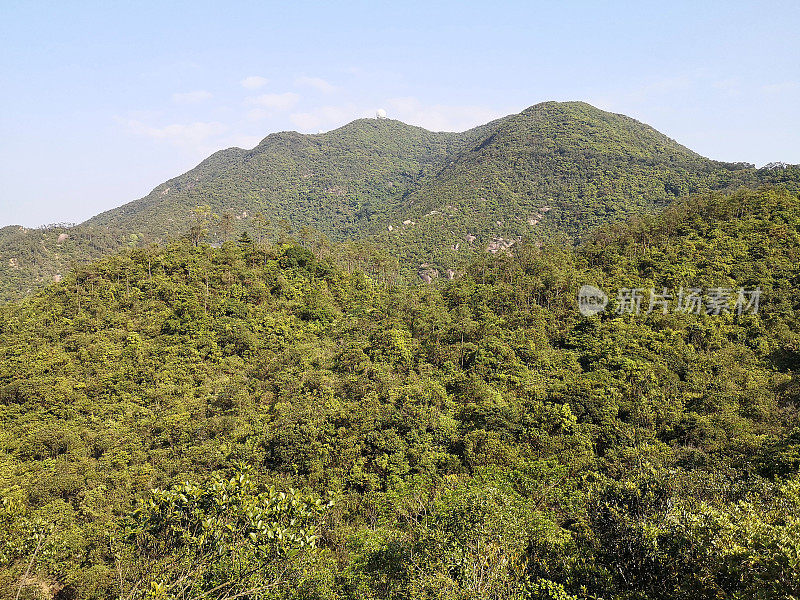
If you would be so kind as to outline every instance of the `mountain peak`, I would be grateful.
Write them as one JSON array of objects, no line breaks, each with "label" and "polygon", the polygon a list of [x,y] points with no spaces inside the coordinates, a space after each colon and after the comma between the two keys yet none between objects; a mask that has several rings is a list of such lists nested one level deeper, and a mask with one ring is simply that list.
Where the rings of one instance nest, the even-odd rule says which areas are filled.
[{"label": "mountain peak", "polygon": [[[394,119],[361,118],[321,134],[302,134],[295,131],[272,132],[251,150],[231,148],[212,154],[193,169],[162,184],[145,197],[98,215],[77,228],[69,244],[54,248],[46,236],[31,245],[35,232],[4,232],[0,241],[0,278],[21,282],[18,289],[29,289],[28,276],[46,282],[54,273],[66,271],[72,260],[94,258],[123,245],[162,242],[186,233],[195,206],[208,204],[215,214],[233,216],[232,229],[243,231],[256,227],[251,217],[261,212],[273,225],[287,221],[295,230],[306,225],[337,241],[369,238],[410,268],[426,263],[447,271],[471,253],[488,248],[509,248],[524,236],[540,240],[561,236],[576,239],[598,224],[652,211],[683,195],[780,175],[779,170],[765,170],[761,176],[744,166],[719,163],[703,158],[647,125],[627,116],[604,111],[582,101],[547,101],[464,132],[435,132]],[[209,230],[217,241],[226,234]],[[20,248],[33,247],[33,254]]]}]

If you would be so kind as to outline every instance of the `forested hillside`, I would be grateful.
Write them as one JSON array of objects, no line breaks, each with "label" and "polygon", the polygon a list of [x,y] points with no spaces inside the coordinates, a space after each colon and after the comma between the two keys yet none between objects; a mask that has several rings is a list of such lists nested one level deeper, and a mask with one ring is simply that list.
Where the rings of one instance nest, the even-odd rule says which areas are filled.
[{"label": "forested hillside", "polygon": [[[430,276],[444,276],[481,253],[504,251],[524,238],[571,243],[596,226],[638,214],[648,214],[687,194],[800,179],[796,167],[757,171],[751,165],[707,160],[636,120],[600,110],[582,102],[547,102],[462,133],[435,133],[388,119],[361,119],[328,133],[309,135],[287,132],[271,134],[252,150],[234,148],[218,152],[187,173],[159,185],[148,196],[102,214],[70,230],[7,228],[0,231],[0,300],[23,297],[66,272],[74,264],[86,264],[124,247],[163,243],[189,233],[193,225],[206,231],[210,242],[221,243],[248,229],[255,238],[277,241],[287,234],[313,229],[334,242],[366,241],[394,260],[406,277],[415,278],[422,264]],[[63,232],[69,236],[67,243],[56,241]]]},{"label": "forested hillside", "polygon": [[751,164],[714,162],[693,152],[650,127],[623,115],[606,112],[582,102],[545,102],[495,122],[477,144],[460,152],[434,176],[423,180],[404,199],[395,218],[393,231],[384,236],[386,246],[396,249],[401,264],[433,263],[442,273],[476,252],[504,250],[524,238],[540,241],[576,241],[599,225],[660,210],[677,198],[700,192],[797,179],[796,168],[756,171]]},{"label": "forested hillside", "polygon": [[[247,227],[258,237],[275,240],[283,233],[309,225],[335,239],[355,238],[371,214],[370,206],[382,207],[392,195],[397,195],[435,161],[458,149],[469,134],[434,133],[395,121],[362,119],[328,134],[312,135],[284,132],[269,135],[251,151],[234,148],[218,152],[188,172],[156,187],[148,196],[99,215],[70,230],[52,227],[43,231],[12,227],[0,230],[0,299],[19,298],[52,281],[54,275],[66,272],[71,264],[84,264],[107,255],[126,245],[143,246],[153,242],[164,242],[188,233],[198,206],[208,206],[208,217],[202,220],[212,241],[227,239]],[[68,233],[71,243],[57,245],[54,241],[62,233]],[[99,237],[105,239],[102,245],[92,241]],[[55,237],[47,235],[57,229]]]},{"label": "forested hillside", "polygon": [[[698,194],[663,211],[592,232],[577,246],[518,241],[512,255],[480,253],[455,279],[430,286],[401,286],[379,270],[349,272],[328,248],[284,236],[282,245],[260,244],[252,222],[240,222],[246,233],[216,248],[188,239],[128,250],[75,270],[32,297],[0,307],[0,598],[300,598],[691,599],[800,597],[800,196],[779,186],[755,190]],[[726,171],[675,145],[662,152],[654,131],[651,145],[616,150],[676,187],[647,197],[663,180],[614,175],[614,161],[588,154],[580,169],[609,174],[608,204],[587,192],[594,179],[586,177],[561,200],[546,198],[554,213],[565,219],[571,200],[580,212],[621,202],[622,187],[652,206],[691,189],[717,186]],[[759,310],[737,311],[732,303],[716,312],[621,311],[617,290],[760,289]],[[507,122],[482,149],[471,148],[444,169],[441,181],[463,182],[469,158],[486,150],[491,157],[524,135],[514,124],[539,112]],[[609,292],[609,306],[597,316],[581,316],[575,296],[585,283]],[[529,144],[548,146],[544,130]],[[571,158],[556,146],[541,153]],[[409,197],[423,203],[422,186]],[[507,195],[524,194],[521,181]]]}]

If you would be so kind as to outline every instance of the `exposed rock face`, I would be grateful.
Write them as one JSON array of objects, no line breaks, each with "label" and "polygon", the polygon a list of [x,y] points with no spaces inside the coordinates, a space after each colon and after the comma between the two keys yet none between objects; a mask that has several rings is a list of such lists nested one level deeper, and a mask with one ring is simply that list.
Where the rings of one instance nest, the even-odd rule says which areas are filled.
[{"label": "exposed rock face", "polygon": [[449,280],[453,280],[455,278],[456,274],[456,272],[452,269],[448,269],[446,273],[447,277]]},{"label": "exposed rock face", "polygon": [[469,243],[471,244],[477,239],[476,236],[472,235],[473,234],[469,234],[465,236],[465,240]]},{"label": "exposed rock face", "polygon": [[57,243],[62,243],[70,238],[69,234],[63,233],[59,235],[57,239]]},{"label": "exposed rock face", "polygon": [[486,252],[494,254],[504,251],[508,251],[508,249],[516,243],[515,240],[508,240],[501,237],[495,237],[489,243],[486,248]]},{"label": "exposed rock face", "polygon": [[541,208],[541,210],[530,217],[528,220],[529,225],[534,226],[540,222],[546,212],[550,211],[552,208],[546,205]]},{"label": "exposed rock face", "polygon": [[343,197],[347,195],[347,190],[340,186],[331,186],[327,188],[326,187],[325,192],[339,197]]},{"label": "exposed rock face", "polygon": [[432,267],[428,263],[424,263],[420,265],[418,271],[418,275],[425,283],[430,284],[434,279],[438,278],[439,274],[438,270]]}]

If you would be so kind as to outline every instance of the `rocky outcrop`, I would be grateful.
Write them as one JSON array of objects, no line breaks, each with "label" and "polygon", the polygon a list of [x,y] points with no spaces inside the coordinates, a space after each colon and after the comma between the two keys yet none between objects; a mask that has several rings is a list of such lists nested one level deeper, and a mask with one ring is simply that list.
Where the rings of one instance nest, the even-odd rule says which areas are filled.
[{"label": "rocky outcrop", "polygon": [[428,284],[432,283],[434,279],[439,278],[439,273],[437,269],[430,266],[427,262],[420,265],[418,271],[418,275],[422,281]]},{"label": "rocky outcrop", "polygon": [[495,254],[499,252],[508,252],[508,249],[516,243],[516,241],[507,239],[500,237],[494,237],[488,244],[486,248],[486,252],[490,253]]}]

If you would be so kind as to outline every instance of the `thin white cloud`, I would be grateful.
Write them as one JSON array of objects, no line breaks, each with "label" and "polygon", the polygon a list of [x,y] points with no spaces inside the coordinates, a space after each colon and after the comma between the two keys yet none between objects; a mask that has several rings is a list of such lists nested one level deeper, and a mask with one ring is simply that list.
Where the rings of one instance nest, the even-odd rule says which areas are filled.
[{"label": "thin white cloud", "polygon": [[291,109],[299,101],[300,97],[298,94],[291,92],[283,93],[270,93],[248,98],[246,99],[246,103],[250,105],[260,107],[274,111],[283,111]]},{"label": "thin white cloud", "polygon": [[243,88],[252,90],[254,89],[258,89],[264,86],[268,83],[268,79],[261,76],[257,76],[253,75],[242,79],[240,83]]},{"label": "thin white cloud", "polygon": [[771,94],[781,94],[794,91],[800,89],[800,83],[793,81],[788,81],[784,82],[765,85],[761,88],[764,93]]},{"label": "thin white cloud", "polygon": [[255,108],[247,112],[246,117],[248,121],[260,121],[265,119],[269,117],[272,113],[266,109],[260,108]]},{"label": "thin white cloud", "polygon": [[627,87],[617,87],[610,89],[600,89],[581,98],[599,109],[622,114],[645,121],[656,128],[671,119],[678,108],[687,111],[695,110],[701,97],[722,96],[728,97],[736,94],[737,87],[735,78],[719,79],[702,69],[694,69],[684,73],[642,81]]},{"label": "thin white cloud", "polygon": [[213,96],[210,92],[203,90],[197,90],[188,92],[172,94],[172,101],[178,104],[189,104],[198,103],[213,97]]},{"label": "thin white cloud", "polygon": [[[605,95],[589,99],[594,105],[596,101],[600,108],[613,111],[615,106],[619,109],[634,105],[650,105],[657,103],[668,105],[673,105],[675,98],[687,95],[696,89],[699,83],[706,85],[711,82],[708,77],[700,73],[690,73],[674,76],[661,78],[625,89],[616,89]],[[717,89],[723,89],[727,82],[722,80],[714,83]]]},{"label": "thin white cloud", "polygon": [[123,122],[128,131],[136,135],[170,143],[175,145],[200,151],[204,151],[210,146],[212,141],[228,131],[228,126],[218,122],[195,122],[187,124],[173,124],[162,127],[153,126],[138,120],[130,119]]},{"label": "thin white cloud", "polygon": [[359,117],[364,116],[364,111],[357,108],[352,103],[347,105],[335,106],[330,105],[318,107],[309,111],[293,113],[289,116],[290,120],[301,131],[312,131],[327,130],[344,124]]},{"label": "thin white cloud", "polygon": [[300,77],[295,78],[295,85],[309,87],[326,94],[330,93],[336,90],[336,87],[324,79],[317,77],[300,76]]},{"label": "thin white cloud", "polygon": [[[426,104],[413,97],[388,99],[384,104],[388,117],[436,131],[462,131],[513,112],[512,110],[502,111],[482,106],[465,105]],[[311,131],[328,130],[345,124],[357,118],[375,118],[379,106],[367,108],[350,103],[340,105],[328,105],[301,112],[296,112],[289,115],[289,119],[301,131]]]},{"label": "thin white cloud", "polygon": [[241,148],[248,149],[255,147],[263,138],[263,136],[250,135],[241,133],[237,133],[226,136],[220,140],[221,147],[231,147],[233,146]]},{"label": "thin white cloud", "polygon": [[723,94],[730,96],[737,96],[741,95],[742,84],[740,78],[733,77],[715,81],[711,84],[713,88]]},{"label": "thin white cloud", "polygon": [[426,104],[414,97],[399,97],[387,100],[385,108],[389,119],[397,119],[407,123],[420,126],[433,131],[463,131],[505,115],[512,111],[502,111],[484,106],[467,105]]}]

